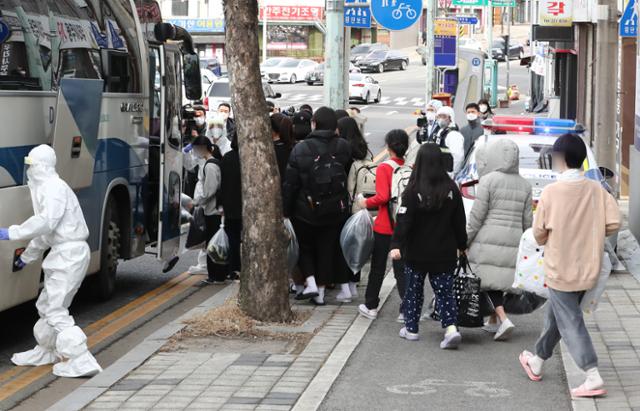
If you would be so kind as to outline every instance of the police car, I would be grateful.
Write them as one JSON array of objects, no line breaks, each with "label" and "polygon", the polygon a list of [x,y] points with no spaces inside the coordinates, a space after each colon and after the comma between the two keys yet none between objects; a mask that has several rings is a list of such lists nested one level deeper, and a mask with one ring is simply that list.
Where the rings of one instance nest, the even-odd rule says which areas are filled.
[{"label": "police car", "polygon": [[[579,134],[584,132],[583,128],[573,120],[514,116],[495,116],[491,119],[484,121],[485,134],[476,141],[463,166],[456,176],[456,181],[461,191],[466,213],[468,218],[475,198],[475,188],[479,181],[475,154],[479,148],[496,140],[507,139],[514,141],[519,147],[520,172],[521,176],[531,183],[534,211],[536,205],[545,186],[556,181],[558,174],[552,170],[552,148],[555,141],[560,135],[570,132]],[[587,157],[584,162],[582,170],[585,177],[598,181],[610,192],[613,192],[604,177],[603,173],[609,177],[613,175],[611,171],[599,168],[592,150],[587,146]]]}]

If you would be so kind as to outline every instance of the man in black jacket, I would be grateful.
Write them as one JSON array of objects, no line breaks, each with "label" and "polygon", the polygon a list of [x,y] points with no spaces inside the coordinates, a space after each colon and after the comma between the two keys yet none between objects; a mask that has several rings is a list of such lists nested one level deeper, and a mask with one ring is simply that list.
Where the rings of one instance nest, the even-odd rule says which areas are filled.
[{"label": "man in black jacket", "polygon": [[[312,131],[306,139],[295,146],[289,158],[283,189],[284,215],[292,220],[300,246],[299,268],[306,279],[306,286],[297,298],[302,299],[311,298],[315,304],[324,305],[324,290],[330,279],[334,268],[335,245],[339,238],[341,228],[349,209],[349,197],[346,185],[347,166],[351,161],[350,147],[347,141],[337,136],[337,119],[334,109],[321,107],[314,114],[312,120]],[[319,187],[318,174],[332,167],[331,188]],[[318,192],[324,190],[322,199],[313,197],[319,197]]]},{"label": "man in black jacket", "polygon": [[234,128],[233,133],[230,137],[231,141],[231,150],[223,156],[221,164],[222,177],[221,184],[221,200],[223,208],[225,221],[225,231],[228,235],[230,247],[229,260],[229,273],[228,278],[231,280],[238,280],[241,269],[241,259],[240,255],[242,226],[242,207],[241,174],[240,161],[238,147],[237,135]]}]

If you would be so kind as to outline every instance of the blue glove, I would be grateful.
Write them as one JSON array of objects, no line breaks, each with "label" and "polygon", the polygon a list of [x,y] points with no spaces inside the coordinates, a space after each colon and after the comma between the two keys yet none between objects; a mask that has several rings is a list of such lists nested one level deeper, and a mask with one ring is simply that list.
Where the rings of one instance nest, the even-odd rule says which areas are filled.
[{"label": "blue glove", "polygon": [[183,148],[183,152],[185,153],[189,153],[193,148],[192,144],[189,144]]},{"label": "blue glove", "polygon": [[0,240],[9,240],[9,233],[7,228],[0,228]]},{"label": "blue glove", "polygon": [[14,263],[15,271],[19,271],[23,269],[26,265],[21,259],[22,258],[18,258]]}]

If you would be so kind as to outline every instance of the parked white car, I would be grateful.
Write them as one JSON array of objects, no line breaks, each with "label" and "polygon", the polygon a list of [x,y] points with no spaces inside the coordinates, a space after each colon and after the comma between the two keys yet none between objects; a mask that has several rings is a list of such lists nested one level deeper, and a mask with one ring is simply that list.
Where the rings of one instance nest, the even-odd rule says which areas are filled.
[{"label": "parked white car", "polygon": [[307,75],[316,69],[317,63],[308,59],[283,58],[275,66],[267,66],[263,65],[261,72],[262,71],[263,78],[269,82],[284,82],[295,83],[299,81],[305,81]]},{"label": "parked white car", "polygon": [[377,80],[373,79],[373,77],[359,73],[353,73],[349,75],[349,101],[356,100],[361,101],[368,104],[372,102],[376,103],[380,102],[382,95],[381,88]]},{"label": "parked white car", "polygon": [[[227,103],[231,104],[231,95],[229,79],[228,77],[222,77],[213,82],[206,92],[206,95],[203,101],[204,105],[207,109],[208,114],[207,115],[208,118],[212,117],[217,111],[219,104],[223,103]],[[275,92],[271,86],[271,85],[264,81],[262,83],[265,98],[270,99],[276,99],[281,97],[281,93]]]}]

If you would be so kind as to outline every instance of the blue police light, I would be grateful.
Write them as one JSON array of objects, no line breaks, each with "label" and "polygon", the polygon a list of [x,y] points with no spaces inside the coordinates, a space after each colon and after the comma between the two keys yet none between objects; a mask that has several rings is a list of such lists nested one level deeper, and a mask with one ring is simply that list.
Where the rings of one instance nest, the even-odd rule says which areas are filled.
[{"label": "blue police light", "polygon": [[578,128],[574,120],[565,119],[549,118],[538,117],[534,119],[534,130],[533,134],[540,135],[558,135],[573,132],[582,132],[581,128]]}]

